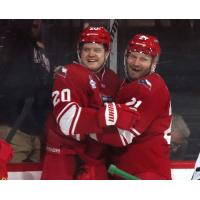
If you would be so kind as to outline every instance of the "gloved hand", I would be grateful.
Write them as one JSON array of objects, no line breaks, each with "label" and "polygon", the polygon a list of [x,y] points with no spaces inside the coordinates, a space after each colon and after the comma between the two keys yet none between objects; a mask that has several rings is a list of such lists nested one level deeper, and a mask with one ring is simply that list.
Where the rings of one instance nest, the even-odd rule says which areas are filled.
[{"label": "gloved hand", "polygon": [[11,145],[2,140],[0,140],[0,179],[7,179],[7,164],[11,159],[13,155],[13,151]]},{"label": "gloved hand", "polygon": [[140,116],[136,109],[128,106],[124,104],[116,104],[113,102],[111,103],[105,103],[103,107],[100,108],[98,118],[99,126],[102,128],[104,128],[108,126],[116,126],[116,127],[121,129],[128,130],[135,125],[135,123],[139,120]]}]

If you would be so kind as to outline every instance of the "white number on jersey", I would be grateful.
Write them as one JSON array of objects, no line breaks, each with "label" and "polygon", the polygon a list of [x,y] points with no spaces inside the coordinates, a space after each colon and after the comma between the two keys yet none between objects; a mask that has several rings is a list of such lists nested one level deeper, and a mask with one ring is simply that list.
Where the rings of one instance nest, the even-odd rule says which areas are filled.
[{"label": "white number on jersey", "polygon": [[141,105],[142,101],[141,100],[137,100],[135,99],[137,98],[133,97],[130,102],[126,102],[126,105],[130,107],[131,108],[135,108],[136,109]]},{"label": "white number on jersey", "polygon": [[70,89],[66,88],[61,91],[61,92],[57,90],[53,91],[52,95],[53,101],[54,108],[59,102],[70,102],[71,100],[71,93]]}]

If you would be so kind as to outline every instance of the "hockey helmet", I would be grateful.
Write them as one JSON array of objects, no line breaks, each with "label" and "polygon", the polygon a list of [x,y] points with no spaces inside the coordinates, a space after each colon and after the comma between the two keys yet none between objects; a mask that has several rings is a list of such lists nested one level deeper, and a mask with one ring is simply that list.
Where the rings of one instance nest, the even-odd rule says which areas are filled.
[{"label": "hockey helmet", "polygon": [[127,49],[127,53],[130,52],[136,52],[143,53],[149,55],[151,55],[153,57],[159,56],[161,51],[160,46],[158,39],[154,36],[143,34],[138,34],[134,36],[133,37],[130,41],[129,41]]},{"label": "hockey helmet", "polygon": [[80,43],[95,43],[104,44],[107,49],[107,50],[111,50],[110,49],[111,40],[109,32],[103,27],[96,27],[88,26],[90,27],[86,27],[81,33],[79,38],[79,42],[78,42],[80,46]]},{"label": "hockey helmet", "polygon": [[125,73],[127,73],[127,66],[126,59],[128,55],[129,52],[137,52],[152,56],[153,60],[151,67],[151,72],[154,72],[156,68],[156,66],[158,62],[161,51],[160,45],[158,39],[154,36],[146,34],[137,34],[132,37],[132,38],[128,43],[128,45],[125,51],[124,56]]}]

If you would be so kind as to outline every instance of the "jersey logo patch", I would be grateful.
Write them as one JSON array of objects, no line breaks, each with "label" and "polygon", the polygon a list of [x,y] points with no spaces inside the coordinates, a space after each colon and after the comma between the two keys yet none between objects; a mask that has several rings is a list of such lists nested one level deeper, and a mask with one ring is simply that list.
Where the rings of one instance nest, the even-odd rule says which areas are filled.
[{"label": "jersey logo patch", "polygon": [[65,78],[67,74],[67,69],[63,66],[57,66],[55,72],[56,72],[55,75],[57,75],[61,76]]},{"label": "jersey logo patch", "polygon": [[138,82],[138,83],[143,85],[149,89],[150,91],[152,86],[151,83],[146,79],[140,79]]},{"label": "jersey logo patch", "polygon": [[113,98],[110,96],[102,96],[102,102],[104,103],[109,102],[113,102]]}]

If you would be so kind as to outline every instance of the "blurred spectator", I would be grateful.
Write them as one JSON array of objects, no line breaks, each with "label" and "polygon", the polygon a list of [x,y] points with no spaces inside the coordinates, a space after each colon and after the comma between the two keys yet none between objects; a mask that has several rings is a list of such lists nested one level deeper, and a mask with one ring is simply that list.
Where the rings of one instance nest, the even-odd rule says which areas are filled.
[{"label": "blurred spectator", "polygon": [[19,123],[15,135],[11,141],[14,151],[14,156],[11,162],[20,162],[25,161],[40,162],[40,140],[43,136],[43,126],[48,109],[50,105],[49,101],[50,89],[51,91],[52,74],[49,61],[46,54],[42,36],[42,20],[16,20],[11,30],[9,35],[6,35],[7,39],[4,47],[6,54],[0,66],[0,111],[1,109],[0,118],[0,137],[5,139],[10,131],[16,126],[16,122],[20,115],[27,99],[32,99],[33,101],[32,105],[26,111],[24,119]]},{"label": "blurred spectator", "polygon": [[190,130],[187,125],[185,121],[182,116],[177,114],[173,114],[172,119],[172,126],[171,137],[170,152],[170,156],[172,160],[184,160],[184,157],[187,149],[188,143],[188,138],[190,135]]}]

